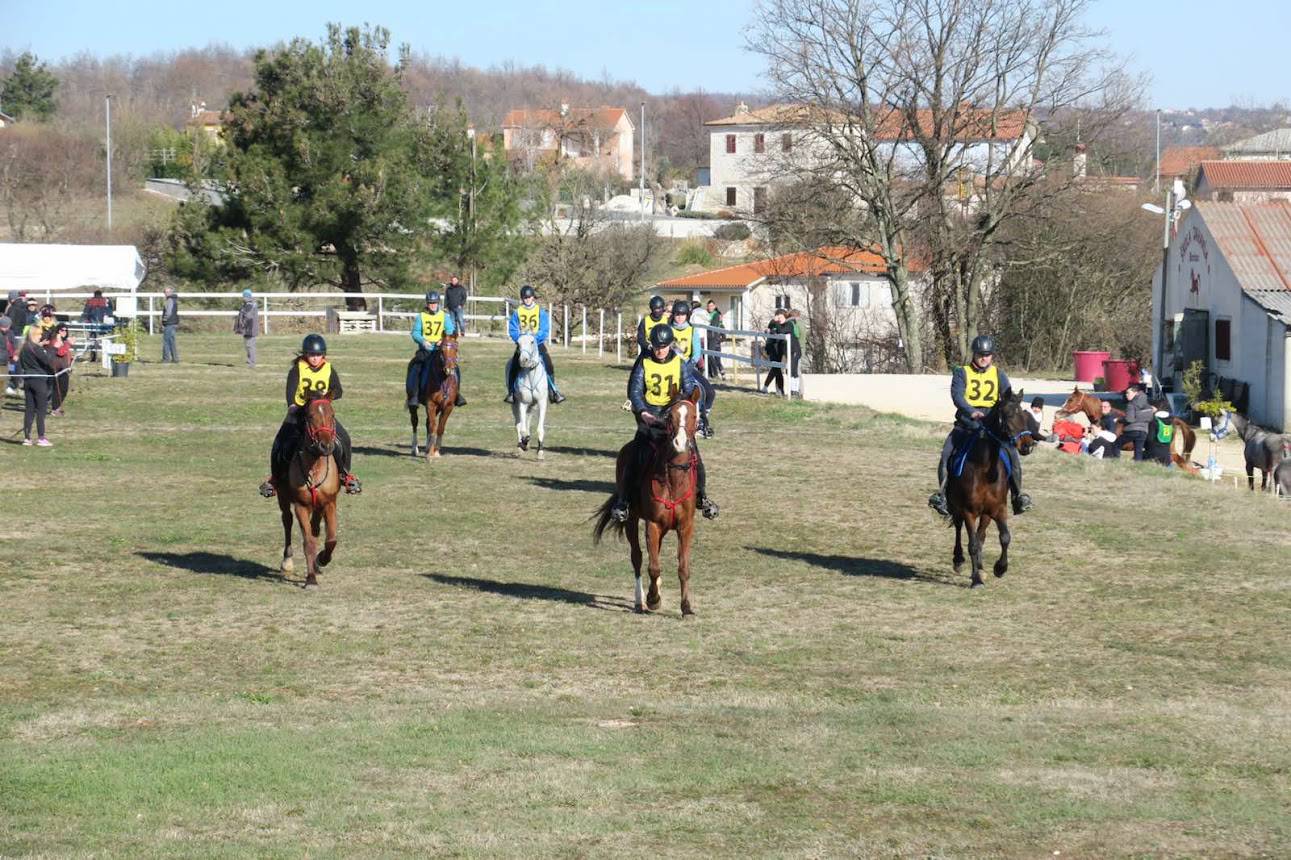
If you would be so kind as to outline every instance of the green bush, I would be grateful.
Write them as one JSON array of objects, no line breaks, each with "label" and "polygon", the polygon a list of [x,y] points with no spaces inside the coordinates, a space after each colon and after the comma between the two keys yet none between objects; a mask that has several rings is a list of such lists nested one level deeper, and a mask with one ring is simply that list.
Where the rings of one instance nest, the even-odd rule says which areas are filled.
[{"label": "green bush", "polygon": [[716,215],[710,212],[697,210],[683,210],[678,213],[678,217],[687,218],[711,220],[716,219]]},{"label": "green bush", "polygon": [[746,224],[737,222],[719,226],[713,233],[715,238],[730,241],[740,241],[748,239],[752,233]]},{"label": "green bush", "polygon": [[714,264],[714,258],[707,248],[702,243],[694,241],[687,241],[680,248],[674,261],[676,265],[699,265],[711,268]]}]

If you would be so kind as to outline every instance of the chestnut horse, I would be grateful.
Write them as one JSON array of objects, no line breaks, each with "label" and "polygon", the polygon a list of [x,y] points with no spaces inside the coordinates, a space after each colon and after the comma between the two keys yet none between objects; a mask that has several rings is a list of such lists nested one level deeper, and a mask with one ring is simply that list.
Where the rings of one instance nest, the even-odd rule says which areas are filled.
[{"label": "chestnut horse", "polygon": [[1009,501],[1009,484],[1000,445],[1013,443],[1023,456],[1030,454],[1035,446],[1026,416],[1021,407],[1023,392],[1013,393],[1010,387],[982,420],[983,429],[966,457],[960,475],[951,474],[947,479],[946,496],[956,534],[953,562],[954,570],[960,572],[964,559],[961,531],[967,529],[971,567],[971,588],[982,587],[982,550],[987,529],[993,520],[998,528],[1001,553],[993,568],[995,577],[1003,577],[1008,569],[1008,551],[1012,536],[1008,527]]},{"label": "chestnut horse", "polygon": [[[638,486],[629,488],[629,516],[626,523],[613,522],[610,512],[616,498],[612,496],[597,510],[593,541],[599,543],[604,533],[611,528],[627,536],[635,579],[635,606],[638,613],[660,609],[661,548],[664,537],[671,530],[678,535],[678,575],[680,583],[682,616],[687,617],[694,615],[690,589],[690,555],[697,499],[698,455],[695,439],[698,422],[698,399],[701,393],[698,387],[689,398],[676,400],[670,408],[661,435],[650,440]],[[641,572],[642,555],[638,523],[645,520],[650,579],[649,594],[644,593]],[[637,455],[635,439],[622,447],[617,460],[617,475],[620,480]]]},{"label": "chestnut horse", "polygon": [[[458,394],[458,381],[456,372],[458,365],[458,342],[456,336],[445,335],[438,346],[426,360],[431,362],[427,385],[418,395],[419,404],[426,409],[427,444],[426,459],[441,457],[440,447],[448,418],[454,408]],[[421,454],[418,445],[418,407],[408,407],[412,430],[411,453],[415,458]]]},{"label": "chestnut horse", "polygon": [[[1083,413],[1087,418],[1091,426],[1097,426],[1102,417],[1099,397],[1076,387],[1063,405],[1056,411],[1056,417],[1060,419],[1072,414]],[[1195,433],[1185,420],[1176,417],[1171,420],[1176,431],[1174,437],[1179,443],[1180,450],[1176,452],[1174,442],[1171,443],[1171,457],[1175,465],[1191,474],[1198,474],[1198,467],[1192,464],[1191,457],[1196,441]],[[1124,411],[1113,408],[1110,413],[1120,420],[1124,418]],[[1125,451],[1133,451],[1133,443],[1127,443],[1121,447]]]},{"label": "chestnut horse", "polygon": [[[342,486],[334,452],[337,441],[335,416],[330,399],[320,396],[308,400],[303,410],[302,437],[289,463],[284,484],[278,487],[277,498],[280,506],[285,539],[281,569],[285,574],[293,571],[292,550],[292,521],[293,513],[302,533],[306,565],[306,588],[317,587],[319,570],[330,562],[337,543],[337,499]],[[317,548],[321,521],[326,520],[326,540],[321,554]]]}]

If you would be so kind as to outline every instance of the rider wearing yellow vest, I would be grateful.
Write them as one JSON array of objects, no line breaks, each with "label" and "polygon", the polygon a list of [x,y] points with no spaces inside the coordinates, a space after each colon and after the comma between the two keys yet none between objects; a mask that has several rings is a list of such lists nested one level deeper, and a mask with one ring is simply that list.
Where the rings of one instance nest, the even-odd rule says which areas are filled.
[{"label": "rider wearing yellow vest", "polygon": [[[689,396],[697,388],[693,366],[674,351],[675,337],[670,324],[653,327],[650,337],[651,348],[633,368],[628,382],[628,397],[637,420],[637,432],[633,442],[635,451],[617,485],[617,497],[611,511],[612,517],[621,522],[625,522],[629,514],[628,490],[636,484],[636,477],[643,467],[643,460],[649,449],[651,437],[661,432],[668,412],[678,398]],[[711,519],[718,517],[719,508],[706,494],[706,475],[703,462],[696,447],[696,482],[697,504],[705,517]]]},{"label": "rider wearing yellow vest", "polygon": [[654,295],[649,302],[649,312],[641,320],[638,325],[637,338],[639,349],[639,356],[643,356],[650,351],[650,345],[649,336],[654,327],[669,322],[666,303],[662,296]]},{"label": "rider wearing yellow vest", "polygon": [[511,404],[514,400],[514,392],[520,369],[520,338],[525,335],[532,335],[547,374],[549,399],[556,405],[567,400],[556,385],[553,362],[547,349],[547,342],[550,336],[550,315],[537,301],[535,289],[527,283],[520,290],[521,303],[512,312],[508,321],[508,334],[516,345],[515,351],[506,368],[507,393],[503,401]]},{"label": "rider wearing yellow vest", "polygon": [[[410,335],[419,348],[409,366],[406,381],[407,406],[411,409],[418,408],[420,392],[429,384],[432,361],[442,339],[458,333],[453,315],[444,311],[440,305],[440,294],[436,291],[430,291],[425,294],[426,306],[415,319]],[[459,364],[456,370],[458,386],[456,406],[463,406],[467,403],[461,392],[461,370]]]},{"label": "rider wearing yellow vest", "polygon": [[[944,443],[938,467],[939,490],[929,498],[929,506],[944,516],[949,516],[945,495],[948,463],[956,441],[963,433],[975,433],[981,429],[980,421],[1001,398],[1004,391],[1010,390],[1010,383],[1005,373],[993,364],[994,348],[993,338],[981,334],[972,341],[973,358],[969,363],[952,370],[951,397],[956,407],[955,427]],[[1018,451],[1013,444],[1002,444],[1000,453],[1009,458],[1011,468],[1009,479],[1014,514],[1024,513],[1034,507],[1031,498],[1021,491],[1021,466]]]},{"label": "rider wearing yellow vest", "polygon": [[[276,483],[284,478],[291,458],[296,452],[301,434],[300,420],[303,408],[311,397],[324,396],[333,401],[341,399],[343,392],[339,375],[326,357],[327,348],[324,338],[318,334],[309,334],[304,339],[300,352],[293,361],[286,383],[287,414],[275,438],[271,452],[271,476],[259,488],[262,495],[269,497],[276,495]],[[337,418],[336,423],[337,446],[335,455],[342,482],[348,494],[361,493],[361,484],[351,472],[352,447],[350,435]]]},{"label": "rider wearing yellow vest", "polygon": [[695,382],[703,392],[700,404],[700,423],[699,432],[705,438],[710,438],[715,434],[711,425],[711,410],[716,398],[716,390],[709,380],[703,375],[703,348],[699,329],[691,325],[690,320],[692,306],[684,300],[676,300],[672,308],[671,323],[675,338],[675,348],[686,362],[692,366]]}]

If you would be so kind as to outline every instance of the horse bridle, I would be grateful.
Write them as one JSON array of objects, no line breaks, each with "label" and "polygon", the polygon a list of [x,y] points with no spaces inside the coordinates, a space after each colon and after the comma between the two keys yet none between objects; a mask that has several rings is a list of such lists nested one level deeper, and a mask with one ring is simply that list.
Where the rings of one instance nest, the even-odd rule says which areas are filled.
[{"label": "horse bridle", "polygon": [[[320,447],[326,444],[326,437],[330,437],[331,442],[334,443],[336,438],[336,427],[335,416],[331,420],[316,427],[307,420],[304,423],[305,434],[312,445]],[[306,419],[308,419],[308,408],[318,399],[306,402]]]}]

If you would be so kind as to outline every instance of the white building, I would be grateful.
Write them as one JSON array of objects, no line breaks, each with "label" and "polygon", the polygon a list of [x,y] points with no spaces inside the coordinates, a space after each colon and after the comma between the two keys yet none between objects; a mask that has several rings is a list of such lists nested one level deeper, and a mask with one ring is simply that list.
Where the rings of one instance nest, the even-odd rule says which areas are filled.
[{"label": "white building", "polygon": [[[760,214],[766,207],[775,184],[791,182],[822,159],[827,147],[813,134],[813,111],[802,105],[776,105],[754,110],[741,103],[732,116],[704,123],[710,130],[710,184],[702,193],[697,208],[713,211],[725,209]],[[986,110],[974,121],[982,131],[963,131],[956,140],[956,158],[973,172],[1004,176],[1028,166],[1035,129],[1022,115],[1012,113],[993,119]],[[891,122],[880,123],[878,135],[894,153],[894,167],[899,170],[916,169],[921,159],[917,149],[910,141],[909,128],[894,115]]]},{"label": "white building", "polygon": [[504,145],[509,157],[531,170],[540,162],[565,162],[589,169],[603,169],[616,173],[626,181],[632,181],[634,177],[633,153],[635,128],[625,109],[612,107],[582,108],[561,104],[559,110],[539,109],[514,109],[507,114],[502,123]]},{"label": "white building", "polygon": [[1291,203],[1283,201],[1256,204],[1198,201],[1179,224],[1168,250],[1163,312],[1160,266],[1153,282],[1154,355],[1164,346],[1164,370],[1176,380],[1192,361],[1200,359],[1219,381],[1220,392],[1261,425],[1291,429],[1291,378],[1287,340],[1291,327]]},{"label": "white building", "polygon": [[1224,158],[1242,160],[1284,160],[1291,159],[1291,127],[1269,131],[1237,142],[1223,148]]},{"label": "white building", "polygon": [[1217,200],[1223,202],[1256,203],[1277,199],[1291,199],[1291,161],[1281,160],[1235,160],[1231,161],[1203,161],[1200,165],[1193,197],[1204,200]]}]

